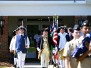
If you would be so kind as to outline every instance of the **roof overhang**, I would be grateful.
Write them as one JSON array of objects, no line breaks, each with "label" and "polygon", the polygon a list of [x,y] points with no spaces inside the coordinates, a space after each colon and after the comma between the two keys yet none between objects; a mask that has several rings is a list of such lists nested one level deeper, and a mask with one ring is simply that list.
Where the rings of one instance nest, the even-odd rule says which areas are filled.
[{"label": "roof overhang", "polygon": [[0,15],[3,16],[51,16],[55,15],[64,16],[76,16],[80,15],[78,16],[82,15],[87,16],[87,15],[91,15],[91,5],[90,4],[86,4],[86,2],[85,1],[79,2],[75,2],[75,3],[72,1],[65,2],[55,1],[44,1],[46,2],[42,1],[35,1],[37,2],[33,1],[1,1],[0,4]]}]

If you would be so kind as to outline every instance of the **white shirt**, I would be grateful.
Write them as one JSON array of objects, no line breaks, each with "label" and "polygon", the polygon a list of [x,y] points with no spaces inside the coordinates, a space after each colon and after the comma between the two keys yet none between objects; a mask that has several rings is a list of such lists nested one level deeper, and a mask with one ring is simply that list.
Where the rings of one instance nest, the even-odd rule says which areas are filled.
[{"label": "white shirt", "polygon": [[29,48],[30,42],[28,36],[27,37],[27,44],[26,42],[27,48]]},{"label": "white shirt", "polygon": [[15,48],[16,36],[13,36],[13,37],[10,43],[10,48],[9,46],[10,51],[13,50],[15,50]]},{"label": "white shirt", "polygon": [[59,46],[60,50],[61,50],[65,47],[66,41],[66,37],[67,33],[63,32],[65,33],[58,33],[59,37],[60,35]]}]

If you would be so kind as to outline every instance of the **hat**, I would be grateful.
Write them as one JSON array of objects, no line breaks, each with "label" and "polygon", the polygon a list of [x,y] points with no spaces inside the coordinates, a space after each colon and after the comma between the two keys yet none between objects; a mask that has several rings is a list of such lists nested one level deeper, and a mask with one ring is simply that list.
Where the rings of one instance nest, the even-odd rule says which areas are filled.
[{"label": "hat", "polygon": [[15,30],[12,32],[16,32],[16,28]]},{"label": "hat", "polygon": [[89,26],[90,25],[88,21],[89,20],[87,20],[83,21],[83,23],[81,25],[81,27],[85,26]]},{"label": "hat", "polygon": [[65,26],[60,26],[59,29],[65,29]]},{"label": "hat", "polygon": [[80,26],[77,24],[75,24],[73,28],[73,30],[78,30],[79,31],[80,30]]},{"label": "hat", "polygon": [[12,32],[17,32],[15,31],[20,30],[18,28],[16,29]]},{"label": "hat", "polygon": [[48,28],[44,28],[43,31],[48,31]]},{"label": "hat", "polygon": [[26,30],[27,29],[23,26],[19,26],[18,29],[22,29]]}]

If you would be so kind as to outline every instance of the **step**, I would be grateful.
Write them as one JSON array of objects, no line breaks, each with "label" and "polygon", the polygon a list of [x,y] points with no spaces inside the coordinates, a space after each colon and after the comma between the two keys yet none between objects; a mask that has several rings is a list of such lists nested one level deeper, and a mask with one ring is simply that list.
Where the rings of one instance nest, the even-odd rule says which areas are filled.
[{"label": "step", "polygon": [[[24,68],[42,68],[41,65],[25,65]],[[48,68],[54,68],[53,65],[49,65]]]}]

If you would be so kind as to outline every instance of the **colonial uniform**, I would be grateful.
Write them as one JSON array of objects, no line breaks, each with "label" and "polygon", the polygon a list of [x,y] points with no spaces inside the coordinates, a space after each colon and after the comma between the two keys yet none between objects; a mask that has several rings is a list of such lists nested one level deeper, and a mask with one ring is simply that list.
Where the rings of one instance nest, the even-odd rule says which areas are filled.
[{"label": "colonial uniform", "polygon": [[[39,53],[38,57],[41,59],[41,66],[44,68],[44,67],[48,67],[50,59],[49,60],[50,55],[50,51],[49,42],[51,40],[49,40],[47,35],[49,35],[45,33],[47,32],[48,34],[48,29],[45,28],[43,31],[43,35],[40,37],[38,42],[37,49]],[[45,36],[45,34],[46,34],[46,35]]]},{"label": "colonial uniform", "polygon": [[[66,43],[64,50],[63,57],[64,55],[65,59],[67,59],[66,63],[68,63],[68,67],[69,68],[77,68],[77,63],[76,58],[74,58],[73,59],[72,54],[77,47],[77,45],[80,43],[78,41],[79,35],[77,31],[81,30],[80,29],[78,25],[77,27],[76,24],[73,29],[75,30],[73,31],[74,33],[73,32],[74,35],[72,40]],[[66,64],[64,65],[66,66]],[[66,68],[67,68],[67,67],[66,67]]]},{"label": "colonial uniform", "polygon": [[59,45],[58,47],[59,49],[59,62],[62,68],[64,68],[64,60],[63,53],[66,42],[66,37],[67,33],[64,32],[62,35],[62,33],[58,33],[59,39],[59,43],[58,41]]},{"label": "colonial uniform", "polygon": [[15,36],[17,30],[18,32],[18,29],[17,29],[13,31],[14,35],[12,38],[12,39],[10,43],[10,48],[9,46],[10,52],[12,52],[14,55],[14,67],[18,66],[17,65],[17,55],[15,51],[16,51],[15,46],[16,38],[16,34]]},{"label": "colonial uniform", "polygon": [[[85,34],[83,32],[82,35],[79,39],[78,42],[79,40],[79,46],[78,44],[76,51],[75,49],[75,53],[73,53],[74,56],[72,57],[80,57],[81,58],[82,57],[86,57],[82,59],[84,60],[79,60],[78,63],[78,67],[76,68],[91,68],[91,55],[90,55],[87,53],[85,52],[88,52],[88,48],[90,44],[91,46],[90,42],[91,44],[91,38],[90,34],[83,35]],[[84,21],[82,24],[82,29],[84,27],[85,33],[86,32],[88,25],[89,27],[88,21]],[[83,55],[86,54],[85,56]],[[87,26],[85,27],[83,26]],[[85,28],[86,28],[86,29],[85,30]],[[89,35],[89,36],[88,37],[88,35]],[[88,55],[87,56],[87,54],[88,54]],[[79,58],[78,58],[78,59],[79,59]]]},{"label": "colonial uniform", "polygon": [[10,52],[14,52],[15,48],[15,38],[17,37],[13,36],[11,40],[9,48],[10,50]]},{"label": "colonial uniform", "polygon": [[[27,48],[29,48],[29,45],[30,43],[28,38],[27,35],[22,34],[18,34],[17,36],[16,34],[16,51],[18,59],[19,68],[24,68],[25,59],[27,51]],[[23,29],[21,28],[25,29],[24,28],[20,26],[19,29]]]},{"label": "colonial uniform", "polygon": [[[83,60],[78,62],[78,67],[76,68],[91,68],[91,55],[89,55]],[[81,42],[83,40],[81,39],[80,39]],[[89,45],[91,43],[90,41]],[[82,38],[82,36],[80,37]],[[83,39],[84,39],[84,38],[83,37]]]},{"label": "colonial uniform", "polygon": [[15,40],[16,36],[13,36],[13,37],[10,43],[10,48],[9,46],[10,52],[12,52],[14,55],[14,66],[16,66],[17,62],[17,58],[15,52]]},{"label": "colonial uniform", "polygon": [[[38,56],[41,58],[41,66],[44,67],[48,67],[49,63],[49,59],[50,55],[49,47],[48,38],[46,37],[42,37],[44,36],[40,37],[39,41],[40,41],[38,44],[37,50],[39,51],[39,54]],[[39,50],[39,49],[40,49],[41,50]]]},{"label": "colonial uniform", "polygon": [[76,41],[78,40],[75,39],[70,40],[72,41],[67,42],[65,47],[64,50],[63,56],[65,57],[69,57],[69,62],[70,60],[69,67],[73,68],[77,68],[77,62],[75,58],[72,58],[71,54],[72,54],[75,49],[76,49],[77,45]]}]

